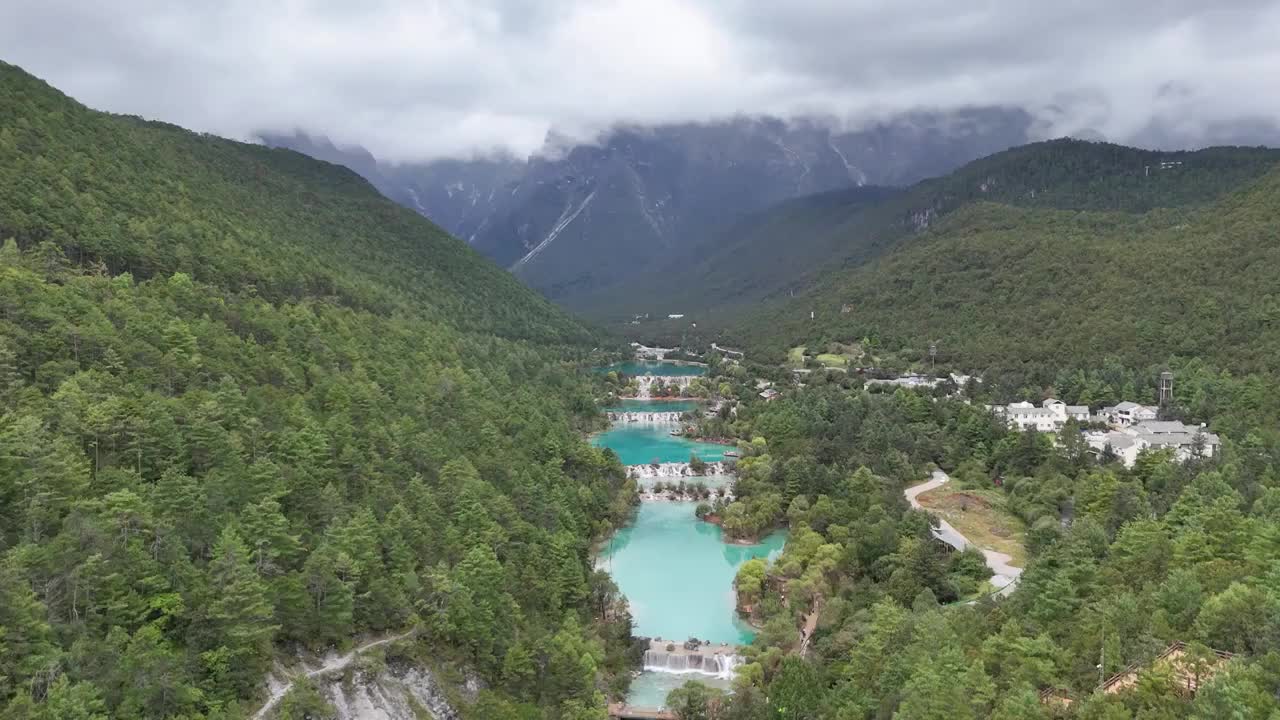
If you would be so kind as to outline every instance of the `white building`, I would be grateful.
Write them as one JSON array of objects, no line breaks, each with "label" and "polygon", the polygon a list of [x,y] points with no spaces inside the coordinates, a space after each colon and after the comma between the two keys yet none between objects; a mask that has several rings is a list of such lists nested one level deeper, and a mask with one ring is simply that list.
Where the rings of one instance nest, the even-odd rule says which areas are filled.
[{"label": "white building", "polygon": [[1051,398],[1042,402],[1039,407],[1027,402],[1018,402],[1003,406],[992,407],[992,411],[1006,418],[1010,426],[1020,431],[1031,429],[1041,432],[1058,432],[1070,418],[1084,423],[1089,420],[1090,413],[1087,406],[1068,405],[1058,400]]},{"label": "white building", "polygon": [[1175,459],[1181,462],[1200,457],[1213,457],[1222,443],[1216,434],[1207,431],[1203,425],[1191,426],[1175,421],[1164,421],[1146,420],[1108,432],[1086,433],[1086,440],[1091,447],[1100,452],[1109,446],[1126,467],[1132,467],[1139,453],[1144,450],[1172,450]]},{"label": "white building", "polygon": [[1017,402],[1004,407],[1002,414],[1011,426],[1021,432],[1030,429],[1042,432],[1056,432],[1060,427],[1065,418],[1059,415],[1052,406],[1037,407],[1027,402]]},{"label": "white building", "polygon": [[1132,467],[1136,461],[1139,452],[1144,449],[1139,440],[1129,434],[1117,431],[1099,431],[1085,433],[1085,438],[1088,445],[1100,454],[1109,447],[1125,467]]},{"label": "white building", "polygon": [[910,388],[928,387],[931,388],[936,387],[943,382],[942,379],[915,374],[907,374],[895,378],[885,379],[872,378],[865,380],[864,385],[868,386],[877,385],[889,385]]},{"label": "white building", "polygon": [[1172,449],[1176,459],[1183,462],[1198,457],[1213,457],[1222,443],[1216,434],[1207,432],[1204,425],[1192,426],[1176,421],[1145,421],[1128,428],[1124,431],[1132,434],[1147,447],[1155,449]]},{"label": "white building", "polygon": [[1072,419],[1082,423],[1090,422],[1091,412],[1088,406],[1084,405],[1067,405],[1059,401],[1054,400],[1059,412],[1063,414],[1068,419]]},{"label": "white building", "polygon": [[1114,406],[1104,407],[1099,414],[1110,424],[1122,426],[1129,426],[1139,422],[1156,421],[1158,414],[1158,408],[1142,405],[1128,401],[1124,401]]}]

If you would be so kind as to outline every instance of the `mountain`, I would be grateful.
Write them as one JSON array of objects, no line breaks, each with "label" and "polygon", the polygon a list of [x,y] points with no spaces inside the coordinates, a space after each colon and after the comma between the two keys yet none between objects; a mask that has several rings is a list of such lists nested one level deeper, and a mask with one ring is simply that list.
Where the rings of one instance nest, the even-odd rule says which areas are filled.
[{"label": "mountain", "polygon": [[268,146],[294,150],[320,160],[344,166],[359,173],[387,197],[429,218],[457,237],[473,240],[496,212],[513,184],[518,183],[525,171],[525,163],[510,157],[497,156],[460,160],[445,159],[422,165],[395,165],[379,162],[365,149],[357,146],[339,148],[326,138],[295,131],[289,134],[259,133],[259,139]]},{"label": "mountain", "polygon": [[910,113],[852,132],[833,131],[831,123],[813,119],[786,122],[769,118],[741,118],[715,123],[615,128],[591,144],[550,141],[544,151],[522,163],[503,158],[466,161],[449,160],[417,165],[367,164],[368,154],[359,148],[339,151],[326,141],[299,135],[265,135],[263,141],[339,162],[368,176],[386,195],[429,216],[551,298],[569,301],[599,290],[720,233],[744,216],[793,197],[863,185],[901,185],[946,172],[970,160],[1026,142],[1032,119],[1022,111],[1000,108],[979,108],[946,113]]},{"label": "mountain", "polygon": [[977,160],[943,177],[929,179],[902,190],[864,187],[796,199],[745,218],[725,233],[617,286],[573,305],[601,322],[618,323],[638,314],[686,314],[696,322],[724,325],[768,301],[789,309],[781,313],[807,317],[814,304],[827,304],[823,289],[838,281],[842,273],[857,267],[925,231],[951,213],[979,201],[1029,207],[1144,213],[1160,207],[1181,207],[1208,202],[1265,172],[1280,156],[1275,151],[1243,148],[1217,148],[1191,152],[1156,152],[1103,143],[1064,139],[1026,145]]},{"label": "mountain", "polygon": [[[618,460],[588,445],[581,433],[599,420],[581,365],[599,337],[425,218],[388,200],[354,172],[301,155],[90,110],[12,65],[0,64],[0,716],[7,718],[244,718],[263,703],[272,667],[305,665],[318,652],[362,642],[378,649],[398,676],[463,678],[488,687],[480,717],[563,717],[567,709],[605,706],[599,686],[628,674],[629,620],[611,609],[605,621],[590,610],[617,598],[589,564],[591,540],[630,511]],[[281,717],[331,716],[322,697],[305,682],[282,702]]]},{"label": "mountain", "polygon": [[689,247],[677,251],[643,271],[596,292],[567,300],[566,306],[609,326],[629,321],[636,315],[662,316],[673,314],[695,318],[697,323],[721,324],[736,311],[769,298],[777,298],[803,289],[849,249],[846,224],[861,219],[864,214],[901,193],[898,189],[875,186],[862,186],[796,198],[745,217]]},{"label": "mountain", "polygon": [[1276,350],[1280,350],[1270,278],[1280,269],[1280,242],[1266,229],[1279,220],[1280,151],[1260,148],[1213,148],[1195,152],[1159,153],[1098,143],[1056,141],[1019,148],[978,161],[944,178],[927,181],[812,232],[813,211],[760,238],[759,244],[790,242],[837,232],[845,239],[840,255],[803,290],[739,312],[728,322],[737,338],[779,357],[791,345],[872,340],[877,345],[917,359],[932,340],[938,342],[939,354],[971,368],[1023,363],[1068,365],[1102,357],[1117,357],[1134,365],[1171,356],[1203,358],[1240,371],[1276,370]]}]

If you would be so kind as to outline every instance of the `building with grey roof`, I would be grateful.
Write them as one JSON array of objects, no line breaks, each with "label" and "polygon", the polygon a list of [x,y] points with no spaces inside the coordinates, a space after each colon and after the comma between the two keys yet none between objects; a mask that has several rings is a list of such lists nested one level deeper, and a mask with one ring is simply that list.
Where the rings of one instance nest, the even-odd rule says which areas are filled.
[{"label": "building with grey roof", "polygon": [[1178,421],[1142,421],[1113,431],[1085,433],[1086,440],[1091,447],[1100,452],[1109,447],[1126,466],[1133,466],[1139,453],[1145,450],[1171,450],[1175,459],[1182,463],[1197,458],[1207,458],[1215,456],[1221,444],[1219,436],[1206,430],[1203,425],[1197,426],[1187,425]]},{"label": "building with grey roof", "polygon": [[1104,407],[1099,414],[1110,424],[1126,426],[1145,421],[1154,421],[1158,416],[1158,409],[1152,406],[1148,406],[1128,401],[1124,401],[1114,406]]}]

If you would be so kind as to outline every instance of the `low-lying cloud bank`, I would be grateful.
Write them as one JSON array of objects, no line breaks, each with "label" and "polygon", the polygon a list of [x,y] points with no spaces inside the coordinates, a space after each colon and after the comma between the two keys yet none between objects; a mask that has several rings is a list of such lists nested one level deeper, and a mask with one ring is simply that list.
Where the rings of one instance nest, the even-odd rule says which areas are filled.
[{"label": "low-lying cloud bank", "polygon": [[647,124],[709,120],[744,113],[791,117],[821,115],[853,127],[908,110],[1011,104],[1033,113],[1042,136],[1091,135],[1151,146],[1193,146],[1223,142],[1276,142],[1280,100],[1273,83],[1280,74],[1280,0],[1035,3],[1014,0],[962,3],[948,1],[792,0],[781,4],[743,0],[307,0],[198,2],[46,0],[0,6],[0,53],[95,107],[168,121],[246,140],[259,131],[300,128],[345,143],[362,145],[381,158],[408,161],[505,149],[521,155],[540,149],[550,130],[583,139],[619,122]]}]

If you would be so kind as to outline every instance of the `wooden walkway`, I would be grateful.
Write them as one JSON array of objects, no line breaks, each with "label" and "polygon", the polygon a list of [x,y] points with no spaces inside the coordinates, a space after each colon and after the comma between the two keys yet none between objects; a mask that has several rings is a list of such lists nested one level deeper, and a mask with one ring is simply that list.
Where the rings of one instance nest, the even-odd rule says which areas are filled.
[{"label": "wooden walkway", "polygon": [[1186,642],[1176,641],[1168,646],[1164,651],[1150,662],[1145,664],[1133,664],[1113,676],[1097,687],[1096,691],[1107,694],[1114,694],[1135,687],[1143,670],[1158,667],[1163,667],[1171,670],[1174,677],[1188,696],[1194,696],[1204,681],[1222,669],[1222,664],[1235,658],[1233,653],[1217,650],[1211,650],[1212,656],[1204,666],[1198,667],[1184,659],[1186,655]]},{"label": "wooden walkway", "polygon": [[627,706],[620,703],[608,705],[608,713],[611,720],[676,720],[676,716],[670,712],[656,709]]}]

